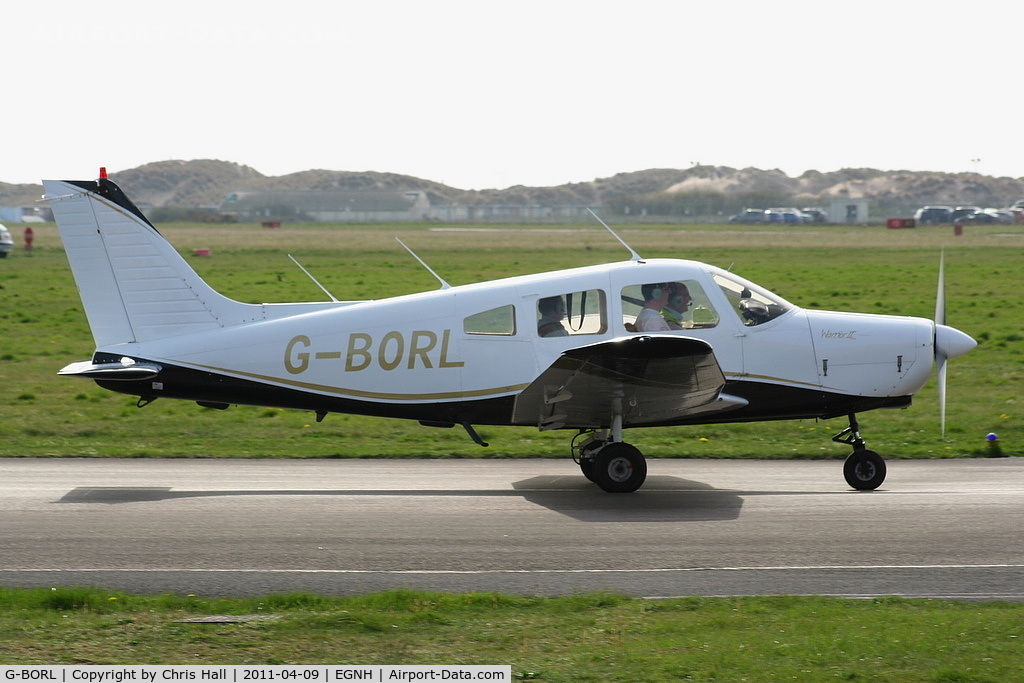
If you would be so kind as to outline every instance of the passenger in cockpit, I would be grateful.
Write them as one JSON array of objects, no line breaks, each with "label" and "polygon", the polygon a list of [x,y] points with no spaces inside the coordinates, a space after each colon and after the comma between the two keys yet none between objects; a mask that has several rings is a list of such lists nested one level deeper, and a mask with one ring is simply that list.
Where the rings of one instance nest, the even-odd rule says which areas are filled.
[{"label": "passenger in cockpit", "polygon": [[538,311],[541,316],[538,321],[538,336],[545,337],[568,336],[569,333],[562,322],[566,313],[565,304],[561,296],[553,296],[540,299],[538,303]]}]

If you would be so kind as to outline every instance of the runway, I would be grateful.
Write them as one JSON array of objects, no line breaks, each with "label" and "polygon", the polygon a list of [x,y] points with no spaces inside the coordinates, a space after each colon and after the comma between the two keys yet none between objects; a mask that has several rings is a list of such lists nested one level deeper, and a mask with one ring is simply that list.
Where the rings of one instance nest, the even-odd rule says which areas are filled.
[{"label": "runway", "polygon": [[347,595],[396,588],[545,595],[604,590],[645,597],[792,594],[866,597],[891,596],[1024,601],[1024,458],[892,462],[881,490],[855,493],[843,482],[841,462],[650,460],[647,484],[635,494],[605,494],[584,479],[569,460],[310,460],[0,459],[0,584],[10,586],[90,585],[132,592],[238,596],[297,591]]}]

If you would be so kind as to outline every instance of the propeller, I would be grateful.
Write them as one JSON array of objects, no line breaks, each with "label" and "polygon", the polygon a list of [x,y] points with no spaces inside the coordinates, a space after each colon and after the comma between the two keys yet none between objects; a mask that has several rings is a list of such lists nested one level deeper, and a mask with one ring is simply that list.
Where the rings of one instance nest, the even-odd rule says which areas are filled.
[{"label": "propeller", "polygon": [[946,407],[946,363],[948,359],[965,354],[976,346],[976,341],[968,335],[956,329],[946,325],[946,314],[944,276],[944,249],[940,257],[940,262],[934,322],[934,351],[937,368],[938,396],[940,408],[940,417],[941,433],[944,438]]},{"label": "propeller", "polygon": [[946,367],[947,356],[944,350],[940,351],[939,336],[940,327],[944,327],[946,320],[944,274],[944,249],[940,254],[940,260],[934,321],[935,327],[935,337],[934,350],[937,367],[938,399],[940,408],[940,425],[941,435],[944,439],[946,408],[946,380],[947,376]]}]

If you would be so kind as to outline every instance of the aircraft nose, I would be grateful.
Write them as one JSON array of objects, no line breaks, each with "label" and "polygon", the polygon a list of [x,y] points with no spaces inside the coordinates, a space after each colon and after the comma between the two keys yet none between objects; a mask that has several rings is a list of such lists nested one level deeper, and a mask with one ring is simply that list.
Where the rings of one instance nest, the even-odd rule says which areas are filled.
[{"label": "aircraft nose", "polygon": [[937,357],[943,357],[947,359],[954,358],[964,354],[976,347],[977,343],[973,338],[961,331],[945,325],[935,324],[935,353]]}]

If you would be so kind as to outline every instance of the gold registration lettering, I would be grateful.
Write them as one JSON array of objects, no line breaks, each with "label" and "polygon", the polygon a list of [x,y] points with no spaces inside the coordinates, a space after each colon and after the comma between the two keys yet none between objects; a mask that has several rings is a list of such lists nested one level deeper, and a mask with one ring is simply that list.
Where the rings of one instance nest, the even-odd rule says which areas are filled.
[{"label": "gold registration lettering", "polygon": [[433,349],[437,342],[437,337],[435,333],[431,331],[413,331],[408,363],[408,369],[414,369],[417,357],[421,360],[424,367],[429,369],[433,367],[427,353]]},{"label": "gold registration lettering", "polygon": [[455,367],[463,367],[465,362],[459,361],[448,361],[448,355],[450,331],[449,329],[445,329],[442,338],[442,344],[440,356],[440,367],[444,368]]},{"label": "gold registration lettering", "polygon": [[308,368],[310,355],[308,352],[303,352],[293,353],[296,346],[301,345],[307,348],[312,344],[310,340],[307,336],[299,335],[290,340],[286,347],[284,359],[284,364],[287,371],[292,374],[298,374],[304,371]]},{"label": "gold registration lettering", "polygon": [[354,333],[350,335],[346,357],[345,371],[358,371],[364,369],[370,365],[372,359],[369,349],[371,348],[373,340],[369,334],[361,333]]},{"label": "gold registration lettering", "polygon": [[[404,364],[407,370],[464,367],[465,362],[450,359],[451,329],[446,329],[441,332],[439,345],[438,333],[428,330],[415,330],[409,333],[392,330],[385,333],[377,344],[373,335],[361,332],[351,333],[348,337],[344,358],[344,372],[357,372],[367,369],[373,364],[386,371],[395,370]],[[323,348],[315,349],[309,336],[297,335],[287,343],[284,355],[284,365],[287,372],[293,374],[303,373],[310,368],[311,361],[339,361],[343,355],[338,349]]]},{"label": "gold registration lettering", "polygon": [[[378,353],[378,362],[381,368],[388,371],[395,369],[400,363],[404,354],[404,339],[400,332],[395,331],[391,331],[384,336],[381,342]],[[393,353],[393,358],[388,358],[389,353]],[[389,346],[393,348],[389,352]]]}]

